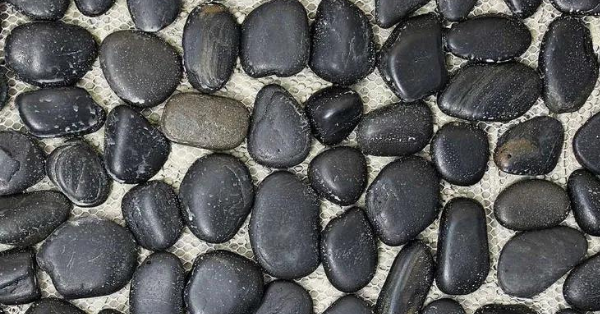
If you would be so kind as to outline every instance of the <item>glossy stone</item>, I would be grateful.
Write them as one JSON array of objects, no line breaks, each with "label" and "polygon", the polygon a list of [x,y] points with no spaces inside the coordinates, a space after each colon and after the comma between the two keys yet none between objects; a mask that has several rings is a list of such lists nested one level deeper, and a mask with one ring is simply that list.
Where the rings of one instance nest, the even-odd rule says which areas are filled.
[{"label": "glossy stone", "polygon": [[14,249],[0,252],[0,302],[4,305],[12,305],[29,303],[38,299],[41,297],[41,292],[36,279],[35,252],[31,249]]},{"label": "glossy stone", "polygon": [[367,162],[365,157],[359,150],[349,147],[339,146],[323,152],[311,160],[308,169],[308,177],[311,185],[320,196],[325,198],[334,203],[345,206],[356,203],[364,191],[367,185]]},{"label": "glossy stone", "polygon": [[283,279],[294,279],[303,277],[313,272],[318,266],[320,262],[319,250],[320,232],[320,215],[319,201],[315,192],[292,173],[284,171],[279,171],[273,173],[264,179],[257,190],[249,226],[250,241],[255,257],[266,272],[275,277]]},{"label": "glossy stone", "polygon": [[364,78],[374,70],[376,59],[376,50],[371,26],[368,19],[362,10],[350,1],[346,0],[323,0],[319,4],[312,27],[312,44],[309,64],[314,73],[326,80],[335,84],[346,85],[351,85]]},{"label": "glossy stone", "polygon": [[462,306],[457,302],[451,299],[439,299],[430,303],[426,306],[423,309],[420,313],[423,314],[466,314],[466,313]]},{"label": "glossy stone", "polygon": [[529,17],[533,15],[538,9],[542,2],[542,0],[503,0],[515,16],[524,19]]},{"label": "glossy stone", "polygon": [[182,6],[182,0],[127,0],[127,5],[135,26],[139,29],[145,32],[156,32],[173,23],[178,16]]},{"label": "glossy stone", "polygon": [[39,20],[57,20],[63,17],[69,6],[71,0],[6,0],[6,2],[11,4],[18,10],[32,19]]},{"label": "glossy stone", "polygon": [[260,5],[247,15],[242,25],[240,61],[245,73],[254,78],[274,75],[283,77],[295,75],[305,67],[309,59],[310,41],[309,27],[307,13],[302,4],[296,0],[271,0]]},{"label": "glossy stone", "polygon": [[574,215],[578,225],[585,232],[593,236],[600,236],[600,180],[592,173],[583,169],[579,169],[570,174],[568,181],[568,191],[570,198]]},{"label": "glossy stone", "polygon": [[35,184],[42,179],[45,175],[44,165],[45,155],[41,148],[28,136],[15,131],[0,131],[0,196],[14,194],[22,192]]},{"label": "glossy stone", "polygon": [[322,314],[373,314],[373,310],[369,304],[355,295],[347,295],[342,297],[337,300],[328,308]]},{"label": "glossy stone", "polygon": [[476,310],[474,314],[537,314],[537,312],[524,305],[518,304],[513,305],[503,304],[490,304],[483,306]]},{"label": "glossy stone", "polygon": [[179,143],[212,150],[227,150],[232,149],[240,145],[246,137],[249,125],[249,111],[242,103],[233,99],[196,93],[180,93],[170,98],[165,107],[161,122],[161,129],[171,141]]},{"label": "glossy stone", "polygon": [[563,292],[565,299],[571,306],[584,311],[596,311],[600,310],[600,255],[596,254],[585,261],[573,269],[567,277],[563,288]]},{"label": "glossy stone", "polygon": [[154,251],[159,251],[164,250],[172,246],[180,237],[183,227],[183,220],[181,216],[181,207],[178,196],[170,185],[161,181],[150,181],[134,187],[124,195],[121,204],[122,213],[129,229],[132,233],[139,244],[145,248]]},{"label": "glossy stone", "polygon": [[600,174],[600,141],[598,140],[600,137],[600,114],[595,114],[578,129],[573,140],[573,150],[576,158],[581,165],[596,174]]},{"label": "glossy stone", "polygon": [[377,25],[383,28],[389,28],[408,17],[415,11],[430,1],[426,0],[407,0],[403,1],[391,0],[375,0],[375,16]]},{"label": "glossy stone", "polygon": [[263,298],[260,305],[254,313],[257,314],[272,314],[276,313],[281,314],[313,314],[313,301],[309,293],[303,287],[296,283],[291,281],[275,280],[270,283],[266,286]]},{"label": "glossy stone", "polygon": [[67,301],[62,299],[54,298],[45,298],[33,303],[25,313],[26,314],[52,314],[56,313],[65,314],[87,314],[78,308]]},{"label": "glossy stone", "polygon": [[402,245],[413,239],[436,219],[441,201],[439,178],[433,166],[426,160],[420,157],[413,156],[400,159],[390,163],[383,168],[368,189],[366,199],[366,213],[381,241],[388,245],[395,246]]},{"label": "glossy stone", "polygon": [[121,289],[128,283],[132,276],[137,262],[137,249],[135,240],[127,229],[111,221],[95,218],[80,218],[64,223],[50,235],[42,245],[37,254],[37,262],[40,268],[48,273],[52,280],[53,284],[61,295],[68,299],[84,298],[108,295]]},{"label": "glossy stone", "polygon": [[196,7],[189,15],[184,29],[182,42],[184,54],[183,60],[188,79],[194,88],[204,93],[212,93],[222,88],[230,78],[237,62],[241,32],[235,16],[223,5],[219,3],[208,3]]},{"label": "glossy stone", "polygon": [[[97,44],[93,36],[84,28],[74,25],[57,22],[32,22],[17,26],[11,32],[6,39],[5,53],[7,66],[14,71],[18,78],[30,84],[43,87],[65,86],[74,85],[90,70],[98,54]],[[51,0],[39,0],[45,2]]]},{"label": "glossy stone", "polygon": [[248,313],[257,308],[263,295],[263,276],[257,264],[241,256],[227,251],[214,251],[199,256],[195,261],[184,292],[184,299],[186,307],[190,314]]},{"label": "glossy stone", "polygon": [[115,0],[75,0],[75,3],[79,11],[84,15],[93,17],[101,15],[107,12],[114,4]]},{"label": "glossy stone", "polygon": [[491,62],[498,62],[511,60],[523,54],[531,44],[532,40],[531,32],[525,24],[517,18],[506,15],[494,14],[484,14],[453,25],[451,29],[445,34],[445,46],[452,53],[462,58],[476,61]]},{"label": "glossy stone", "polygon": [[486,132],[480,128],[472,124],[457,122],[451,122],[441,127],[432,139],[431,150],[432,161],[441,177],[450,183],[463,186],[467,186],[475,184],[481,180],[487,169],[487,163],[490,154],[488,136]]},{"label": "glossy stone", "polygon": [[[442,39],[442,26],[437,16],[432,13],[411,18],[399,24],[388,38],[379,52],[378,67],[381,76],[391,90],[404,101],[412,101],[424,98],[443,89],[448,80],[448,76]],[[400,3],[409,1],[395,1]]]},{"label": "glossy stone", "polygon": [[543,39],[539,61],[540,68],[544,81],[544,90],[543,95],[545,105],[552,111],[556,113],[574,112],[580,109],[591,95],[599,75],[599,66],[597,57],[594,51],[591,34],[584,22],[580,19],[572,17],[561,17],[551,23]]},{"label": "glossy stone", "polygon": [[580,15],[600,15],[600,4],[595,0],[551,0],[550,3],[557,9],[563,13],[567,14]]},{"label": "glossy stone", "polygon": [[[268,167],[279,168],[291,167],[300,163],[307,157],[311,146],[311,138],[309,122],[297,101],[281,86],[272,84],[262,88],[256,96],[248,137],[248,151],[251,157],[257,162]],[[297,0],[284,0],[288,2]]]},{"label": "glossy stone", "polygon": [[87,91],[83,89],[75,87],[63,87],[65,88],[44,89],[22,93],[17,96],[15,103],[20,115],[21,119],[32,135],[42,138],[83,135],[95,132],[99,130],[105,122],[106,116],[104,109],[95,102]]},{"label": "glossy stone", "polygon": [[174,48],[159,37],[146,32],[125,30],[112,33],[105,38],[100,48],[100,64],[104,75],[115,94],[129,104],[144,108],[153,107],[167,100],[179,84],[182,76],[182,67],[180,57]]},{"label": "glossy stone", "polygon": [[122,105],[116,107],[109,113],[106,124],[104,150],[106,168],[110,176],[118,182],[130,184],[140,183],[149,180],[160,170],[167,159],[170,152],[170,143],[159,129],[149,123],[142,114],[127,106]]},{"label": "glossy stone", "polygon": [[550,173],[556,166],[562,152],[565,135],[564,129],[560,121],[551,117],[544,116],[534,118],[516,125],[507,130],[498,140],[494,155],[494,161],[499,169],[507,173],[518,175],[544,175]]},{"label": "glossy stone", "polygon": [[465,19],[471,11],[476,4],[476,0],[437,0],[437,6],[438,10],[445,20],[456,22]]},{"label": "glossy stone", "polygon": [[498,278],[499,284],[503,291],[509,295],[524,298],[531,298],[545,290],[585,258],[588,246],[586,238],[580,231],[564,226],[559,226],[554,228],[535,231],[531,231],[518,234],[509,240],[502,249],[498,264]]},{"label": "glossy stone", "polygon": [[196,160],[188,170],[181,184],[179,193],[182,204],[182,212],[186,222],[192,233],[202,240],[212,243],[223,243],[233,238],[245,221],[250,212],[254,199],[254,188],[250,172],[243,162],[233,156],[222,154],[211,154]]},{"label": "glossy stone", "polygon": [[461,67],[451,80],[444,91],[439,94],[437,103],[440,109],[446,114],[454,117],[472,121],[485,121],[500,122],[512,120],[522,115],[532,107],[541,94],[542,82],[537,72],[524,64],[513,62],[498,64],[473,64]]}]

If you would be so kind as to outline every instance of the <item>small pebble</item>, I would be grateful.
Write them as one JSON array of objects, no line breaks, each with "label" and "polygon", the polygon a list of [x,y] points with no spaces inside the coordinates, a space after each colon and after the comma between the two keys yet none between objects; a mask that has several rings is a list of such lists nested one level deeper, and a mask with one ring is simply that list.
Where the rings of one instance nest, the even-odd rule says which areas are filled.
[{"label": "small pebble", "polygon": [[598,140],[600,137],[600,113],[589,118],[577,131],[573,140],[573,150],[576,158],[580,164],[597,175],[600,174],[600,141]]},{"label": "small pebble", "polygon": [[457,302],[451,299],[442,299],[436,300],[432,302],[425,306],[421,312],[421,314],[466,314],[466,313],[462,306]]},{"label": "small pebble", "polygon": [[45,161],[45,155],[43,151],[33,139],[26,135],[15,131],[0,131],[0,196],[15,194],[20,193],[40,181],[45,175],[44,163]]},{"label": "small pebble", "polygon": [[41,292],[36,277],[35,253],[32,249],[26,248],[18,248],[0,252],[0,303],[4,305],[12,305],[25,304],[37,300],[41,297]]},{"label": "small pebble", "polygon": [[75,0],[75,3],[79,11],[83,14],[87,16],[93,17],[102,15],[108,11],[114,4],[116,0]]},{"label": "small pebble", "polygon": [[580,228],[585,232],[593,236],[600,236],[600,180],[592,173],[583,169],[579,169],[570,174],[568,181],[568,191],[570,198],[575,219]]},{"label": "small pebble", "polygon": [[372,307],[365,301],[354,295],[347,295],[338,299],[328,308],[322,314],[374,314]]},{"label": "small pebble", "polygon": [[156,32],[173,23],[178,16],[182,6],[182,0],[127,0],[127,5],[135,26],[139,29],[145,32]]},{"label": "small pebble", "polygon": [[260,305],[257,310],[252,313],[259,314],[313,314],[313,301],[309,293],[303,287],[296,283],[291,281],[276,280],[271,282],[266,286],[263,298]]},{"label": "small pebble", "polygon": [[56,298],[45,298],[33,303],[25,313],[26,314],[83,314],[87,314],[85,312],[65,300]]},{"label": "small pebble", "polygon": [[5,0],[21,12],[31,19],[40,20],[57,20],[62,18],[65,14],[70,4],[70,0]]},{"label": "small pebble", "polygon": [[600,310],[600,255],[596,254],[583,262],[572,270],[566,278],[563,288],[563,292],[566,302],[575,308],[584,311],[596,311]]},{"label": "small pebble", "polygon": [[407,0],[403,1],[391,0],[375,0],[375,16],[377,25],[383,28],[389,28],[408,17],[415,11],[429,2],[428,0]]}]

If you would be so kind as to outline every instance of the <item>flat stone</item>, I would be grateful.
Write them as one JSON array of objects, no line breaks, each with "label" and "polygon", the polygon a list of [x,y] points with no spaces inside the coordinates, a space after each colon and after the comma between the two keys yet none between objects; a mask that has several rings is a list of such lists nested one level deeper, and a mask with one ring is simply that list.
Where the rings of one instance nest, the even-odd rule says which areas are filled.
[{"label": "flat stone", "polygon": [[170,98],[166,105],[162,115],[161,128],[164,133],[171,141],[196,147],[219,151],[232,149],[238,146],[245,140],[249,125],[249,111],[241,102],[232,99],[195,93],[180,93]]},{"label": "flat stone", "polygon": [[455,22],[463,20],[466,18],[476,4],[476,0],[437,0],[437,6],[438,10],[442,16],[445,20]]},{"label": "flat stone", "polygon": [[93,17],[102,15],[108,11],[114,4],[115,0],[75,0],[75,3],[79,11],[83,14],[87,16]]},{"label": "flat stone", "polygon": [[124,195],[121,204],[122,213],[129,229],[139,244],[146,249],[154,251],[161,251],[173,246],[180,236],[183,228],[183,220],[181,216],[181,207],[178,196],[170,185],[161,181],[150,181],[134,187]]},{"label": "flat stone", "polygon": [[369,304],[365,301],[354,295],[347,295],[342,297],[337,300],[328,308],[322,314],[373,314],[373,310]]},{"label": "flat stone", "polygon": [[592,173],[582,168],[571,173],[568,180],[568,190],[574,215],[578,225],[584,232],[593,236],[600,236],[600,180]]},{"label": "flat stone", "polygon": [[[253,159],[260,164],[275,168],[287,168],[299,164],[307,157],[310,150],[312,140],[310,130],[309,122],[297,101],[281,86],[272,84],[264,87],[260,90],[255,100],[248,138],[248,152]],[[284,0],[288,2],[297,0]]]},{"label": "flat stone", "polygon": [[308,177],[312,187],[321,196],[336,204],[347,206],[356,203],[366,188],[368,179],[367,161],[364,155],[357,149],[349,147],[339,146],[319,154],[311,160],[308,169]]},{"label": "flat stone", "polygon": [[534,14],[538,9],[542,2],[542,0],[504,0],[504,1],[514,15],[522,19],[528,18]]},{"label": "flat stone", "polygon": [[15,131],[0,131],[0,196],[20,193],[40,181],[45,175],[44,165],[45,155],[42,149],[28,136]]},{"label": "flat stone", "polygon": [[312,44],[309,64],[314,73],[326,80],[335,84],[346,85],[351,85],[363,79],[374,70],[376,59],[376,50],[372,28],[365,13],[352,2],[347,0],[323,0],[319,4],[312,27]]},{"label": "flat stone", "polygon": [[428,144],[433,134],[433,115],[430,108],[424,103],[420,102],[413,103],[397,103],[385,106],[372,111],[365,115],[359,124],[357,131],[357,140],[359,148],[367,155],[384,156],[404,156],[411,155],[420,151]]},{"label": "flat stone", "polygon": [[[388,38],[379,52],[378,67],[381,76],[391,90],[404,101],[412,101],[424,98],[443,89],[448,80],[448,71],[446,67],[446,59],[442,42],[442,26],[437,16],[432,13],[411,18],[399,24]],[[392,0],[399,3],[411,2]]]},{"label": "flat stone", "polygon": [[563,13],[567,14],[578,15],[600,15],[600,4],[595,0],[551,0],[550,3],[557,9]]},{"label": "flat stone", "polygon": [[303,287],[296,283],[291,281],[275,280],[270,283],[266,286],[263,298],[261,303],[257,310],[252,313],[259,314],[271,314],[275,313],[282,314],[313,314],[313,301],[309,293]]},{"label": "flat stone", "polygon": [[70,0],[6,0],[6,2],[14,6],[16,9],[32,19],[39,20],[57,20],[62,18],[66,12],[70,4]]},{"label": "flat stone", "polygon": [[375,16],[377,25],[383,28],[389,28],[410,16],[415,11],[429,2],[428,0],[409,0],[405,1],[389,0],[375,0]]},{"label": "flat stone", "polygon": [[[91,69],[98,53],[97,43],[92,35],[85,29],[75,25],[58,22],[33,22],[20,25],[13,29],[6,39],[5,53],[7,66],[14,71],[19,79],[27,83],[42,87],[53,87],[74,85]],[[39,2],[51,2],[51,0],[40,0]]]},{"label": "flat stone", "polygon": [[107,295],[116,292],[125,286],[132,277],[137,261],[137,249],[135,239],[127,229],[111,221],[97,218],[80,218],[64,223],[50,235],[42,245],[37,254],[37,262],[40,268],[48,273],[52,280],[53,284],[61,295],[68,299],[87,298]]},{"label": "flat stone", "polygon": [[502,249],[498,264],[498,278],[499,284],[503,291],[509,295],[524,298],[531,298],[544,291],[584,259],[588,246],[585,236],[578,230],[563,226],[536,231],[531,231],[518,234],[509,240]]},{"label": "flat stone", "polygon": [[162,167],[168,158],[170,151],[170,143],[159,129],[149,123],[142,114],[127,106],[122,105],[116,107],[109,113],[106,124],[104,150],[106,168],[110,176],[118,182],[130,184],[145,182],[154,176]]},{"label": "flat stone", "polygon": [[241,39],[240,62],[246,74],[255,78],[273,75],[284,77],[295,75],[306,67],[309,58],[310,42],[309,26],[307,13],[303,5],[298,0],[272,0],[262,4],[249,13],[243,22]]},{"label": "flat stone", "polygon": [[357,207],[353,207],[329,222],[323,231],[321,237],[321,254],[325,272],[327,277],[334,287],[343,292],[349,293],[358,291],[367,285],[371,280],[374,277],[378,262],[378,255],[377,240],[372,227],[369,222],[363,210]]},{"label": "flat stone", "polygon": [[556,166],[562,152],[565,135],[564,129],[561,122],[554,118],[546,116],[534,118],[516,125],[507,130],[498,140],[494,155],[494,160],[498,168],[504,172],[517,175],[544,175],[550,173]]},{"label": "flat stone", "polygon": [[583,311],[596,311],[600,310],[600,255],[596,254],[585,261],[573,269],[567,277],[563,287],[563,292],[566,302],[574,307]]},{"label": "flat stone", "polygon": [[54,298],[45,298],[33,303],[25,313],[26,314],[47,314],[51,313],[70,314],[87,314],[78,308],[67,301],[62,299]]},{"label": "flat stone", "polygon": [[254,189],[253,182],[248,169],[242,161],[230,155],[220,154],[211,154],[196,160],[188,170],[181,184],[179,194],[182,204],[182,211],[186,224],[195,235],[202,240],[211,243],[223,243],[233,238],[247,218],[254,202]]},{"label": "flat stone", "polygon": [[127,5],[135,26],[139,29],[145,32],[156,32],[166,27],[175,21],[178,16],[182,6],[182,0],[127,0]]},{"label": "flat stone", "polygon": [[513,230],[522,231],[543,229],[555,226],[561,223],[567,217],[570,210],[570,201],[567,192],[561,187],[553,182],[537,179],[526,179],[515,183],[504,189],[497,197],[494,203],[494,214],[499,223],[505,227]]},{"label": "flat stone", "polygon": [[383,168],[368,189],[366,199],[366,213],[381,241],[388,245],[395,246],[402,245],[413,239],[437,218],[441,200],[439,178],[433,166],[426,160],[420,157],[414,156],[400,159],[390,163]]},{"label": "flat stone", "polygon": [[539,57],[540,70],[543,76],[544,84],[543,96],[545,105],[553,112],[557,113],[576,112],[584,105],[594,89],[599,73],[599,66],[597,57],[594,50],[590,31],[581,19],[573,17],[560,17],[552,22],[544,36]]},{"label": "flat stone", "polygon": [[516,304],[512,305],[504,304],[490,304],[483,306],[476,310],[474,314],[537,314],[537,312],[524,305]]},{"label": "flat stone", "polygon": [[466,313],[462,306],[457,302],[451,299],[446,298],[444,299],[440,299],[433,301],[423,308],[421,312],[423,314],[466,314]]},{"label": "flat stone", "polygon": [[595,114],[582,126],[577,130],[573,140],[573,150],[576,158],[581,165],[598,175],[600,172],[600,141],[598,140],[600,137],[600,114]]},{"label": "flat stone", "polygon": [[159,37],[149,33],[138,31],[125,30],[112,33],[105,38],[100,48],[100,64],[104,75],[115,94],[129,104],[144,108],[153,107],[163,102],[169,98],[179,84],[182,76],[182,67],[180,57],[175,49]]},{"label": "flat stone", "polygon": [[0,252],[0,302],[4,305],[13,305],[29,303],[33,301],[38,300],[41,296],[41,292],[36,279],[35,252],[31,249],[20,249],[18,248]]},{"label": "flat stone", "polygon": [[183,33],[183,38],[182,42],[184,54],[184,64],[188,79],[194,88],[204,93],[212,93],[222,88],[230,78],[236,65],[239,51],[241,31],[236,19],[226,6],[219,3],[208,3],[197,6],[189,15]]},{"label": "flat stone", "polygon": [[253,262],[239,255],[226,251],[213,251],[199,256],[195,261],[184,292],[186,307],[190,314],[248,313],[257,308],[263,295],[263,276],[259,267]]},{"label": "flat stone", "polygon": [[255,257],[266,272],[275,277],[283,279],[294,279],[306,276],[313,272],[320,264],[319,248],[320,234],[320,205],[316,193],[291,172],[279,171],[271,174],[262,181],[257,190],[249,226],[250,241]]},{"label": "flat stone", "polygon": [[529,110],[541,95],[542,83],[538,73],[532,68],[520,63],[512,62],[498,64],[471,64],[460,68],[451,80],[444,91],[439,94],[437,103],[442,112],[453,117],[473,121],[480,121],[503,122],[512,120],[522,115]]}]

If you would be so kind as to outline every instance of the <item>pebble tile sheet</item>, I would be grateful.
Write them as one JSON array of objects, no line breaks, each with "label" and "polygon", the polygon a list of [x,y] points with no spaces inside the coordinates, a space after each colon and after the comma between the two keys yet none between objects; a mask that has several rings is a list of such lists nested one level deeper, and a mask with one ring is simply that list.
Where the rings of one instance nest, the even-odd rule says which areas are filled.
[{"label": "pebble tile sheet", "polygon": [[[509,303],[520,302],[531,306],[541,313],[553,314],[566,306],[562,293],[563,278],[532,300],[518,300],[503,293],[497,283],[496,269],[498,256],[503,245],[514,233],[500,226],[493,217],[492,208],[497,193],[521,177],[501,173],[490,159],[489,170],[480,183],[471,187],[458,187],[443,183],[443,203],[455,197],[465,196],[474,198],[483,204],[486,209],[492,262],[492,268],[485,284],[473,294],[456,298],[470,314],[482,305],[493,302]],[[251,108],[256,94],[262,86],[271,83],[282,84],[299,102],[305,102],[312,93],[329,85],[307,69],[290,78],[269,77],[260,79],[252,79],[244,73],[238,63],[231,80],[217,95],[235,98]],[[600,86],[597,85],[585,106],[576,113],[555,115],[564,125],[566,130],[565,147],[556,170],[544,177],[564,187],[569,174],[579,166],[572,152],[571,141],[577,129],[591,116],[600,110]],[[117,30],[134,28],[127,9],[125,0],[117,0],[115,6],[104,15],[92,19],[78,12],[73,2],[63,20],[85,27],[100,40]],[[180,240],[169,250],[181,258],[189,271],[196,256],[213,249],[224,248],[252,258],[246,223],[243,228],[231,241],[220,245],[209,245],[197,239],[186,229]],[[169,160],[154,179],[164,180],[178,188],[189,166],[198,158],[210,152],[205,150],[174,144]],[[543,4],[534,16],[526,20],[534,39],[533,44],[520,60],[536,68],[541,39],[549,23],[560,13],[551,6],[548,0],[544,0]],[[361,95],[367,112],[398,100],[386,86],[378,73],[374,72],[353,87]],[[321,265],[313,274],[298,281],[310,292],[314,300],[316,313],[321,313],[342,294],[328,282]],[[97,61],[92,69],[78,85],[89,91],[97,102],[109,110],[122,103],[110,89]],[[120,207],[121,197],[132,186],[115,183],[108,201],[100,206],[86,209],[75,207],[74,216],[96,216],[112,219],[124,225]],[[390,247],[380,244],[380,263],[372,283],[357,293],[372,303],[376,300],[391,265],[400,247]],[[109,296],[72,301],[88,313],[95,313],[104,308],[114,308],[128,313],[128,300],[129,286]],[[10,77],[10,102],[0,113],[0,130],[11,129],[26,131],[14,105],[15,95],[34,88]],[[181,51],[181,37],[187,16],[194,7],[204,2],[199,0],[184,0],[183,11],[174,23],[157,34]],[[491,149],[495,147],[496,141],[512,124],[549,113],[540,98],[533,108],[522,117],[508,124],[492,123],[480,123],[489,134]],[[6,3],[0,3],[2,23],[0,46],[3,52],[4,40],[12,28],[29,20]],[[244,144],[230,152],[247,163],[256,185],[271,171],[251,160]],[[224,4],[230,8],[240,22],[255,7],[265,0],[223,0]],[[493,12],[510,13],[503,0],[479,0],[471,16]],[[587,17],[586,21],[592,32],[596,53],[600,51],[600,17]],[[339,206],[322,201],[322,226],[344,210]],[[393,158],[369,157],[369,184],[373,180],[381,168]],[[325,147],[316,141],[307,160],[292,170],[305,178],[308,162]],[[436,129],[454,119],[443,114],[437,109],[434,96],[426,100],[435,113]],[[420,235],[435,251],[437,239],[438,220]],[[38,275],[44,296],[57,296],[56,291],[47,275],[39,271]],[[373,23],[374,0],[352,0],[366,13]],[[100,150],[103,144],[104,128],[84,138]],[[143,112],[154,124],[158,122],[163,109],[162,105]],[[379,48],[391,32],[374,26],[376,42]],[[313,20],[319,0],[301,0],[309,13],[309,18]],[[588,237],[590,254],[600,251],[600,238]],[[44,140],[43,144],[48,154],[63,140]],[[426,303],[445,296],[434,286]],[[54,188],[47,178],[35,186],[31,190]],[[447,55],[452,71],[465,61]],[[28,306],[8,307],[8,314],[23,313]],[[416,13],[435,11],[435,1],[431,1]],[[192,91],[191,85],[184,79],[177,92]],[[357,143],[353,133],[344,144],[353,146]],[[138,260],[143,260],[150,252],[142,250]],[[575,225],[572,213],[566,222],[570,225]],[[429,146],[419,154],[429,157]],[[364,206],[364,195],[358,203]],[[0,250],[8,248],[0,246]]]}]

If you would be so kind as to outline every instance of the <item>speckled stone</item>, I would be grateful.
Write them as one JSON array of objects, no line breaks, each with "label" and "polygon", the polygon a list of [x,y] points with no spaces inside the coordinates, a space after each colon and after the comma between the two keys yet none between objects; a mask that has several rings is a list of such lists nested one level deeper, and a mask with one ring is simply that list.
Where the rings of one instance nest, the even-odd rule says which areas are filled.
[{"label": "speckled stone", "polygon": [[0,303],[4,305],[13,305],[29,303],[33,301],[38,300],[41,296],[41,292],[36,277],[35,252],[31,249],[20,249],[18,248],[0,252]]},{"label": "speckled stone", "polygon": [[504,0],[504,1],[514,15],[520,18],[524,19],[529,17],[533,15],[538,9],[542,2],[542,0]]},{"label": "speckled stone", "polygon": [[600,236],[600,179],[590,172],[583,169],[578,169],[571,173],[568,180],[568,190],[575,218],[580,228],[585,232],[593,236]]},{"label": "speckled stone", "polygon": [[476,4],[477,0],[436,0],[437,4],[438,10],[444,19],[450,21],[454,22],[462,20],[466,18]]},{"label": "speckled stone", "polygon": [[114,4],[116,0],[75,0],[75,3],[79,11],[84,15],[93,17],[97,16],[102,15],[108,11]]},{"label": "speckled stone", "polygon": [[433,301],[423,308],[420,314],[466,314],[466,313],[462,306],[457,302],[451,299],[446,298],[444,299],[440,299]]},{"label": "speckled stone", "polygon": [[127,5],[131,16],[136,27],[137,28],[145,32],[156,32],[166,27],[175,21],[178,16],[182,6],[182,0],[127,0]]},{"label": "speckled stone", "polygon": [[44,163],[45,159],[45,155],[43,151],[33,139],[26,135],[15,131],[0,131],[0,196],[15,194],[20,193],[40,181],[45,175]]},{"label": "speckled stone", "polygon": [[578,129],[573,139],[573,150],[576,158],[580,164],[597,175],[600,174],[600,141],[598,140],[600,137],[600,113],[593,116],[586,121],[585,124]]},{"label": "speckled stone", "polygon": [[26,314],[53,314],[57,313],[64,314],[87,314],[78,308],[67,301],[62,299],[54,298],[45,298],[33,303],[25,313]]},{"label": "speckled stone", "polygon": [[70,0],[6,0],[6,2],[11,4],[18,10],[32,19],[39,20],[57,20],[62,18],[66,12],[70,4]]},{"label": "speckled stone", "polygon": [[596,311],[600,310],[600,254],[596,254],[583,262],[572,270],[565,281],[563,288],[563,293],[567,303],[576,308],[585,311]]},{"label": "speckled stone", "polygon": [[600,4],[595,0],[551,0],[550,3],[557,9],[563,13],[567,14],[578,15],[600,15]]},{"label": "speckled stone", "polygon": [[313,314],[313,301],[308,291],[298,284],[292,281],[276,280],[271,282],[266,286],[263,298],[260,305],[254,314]]}]

